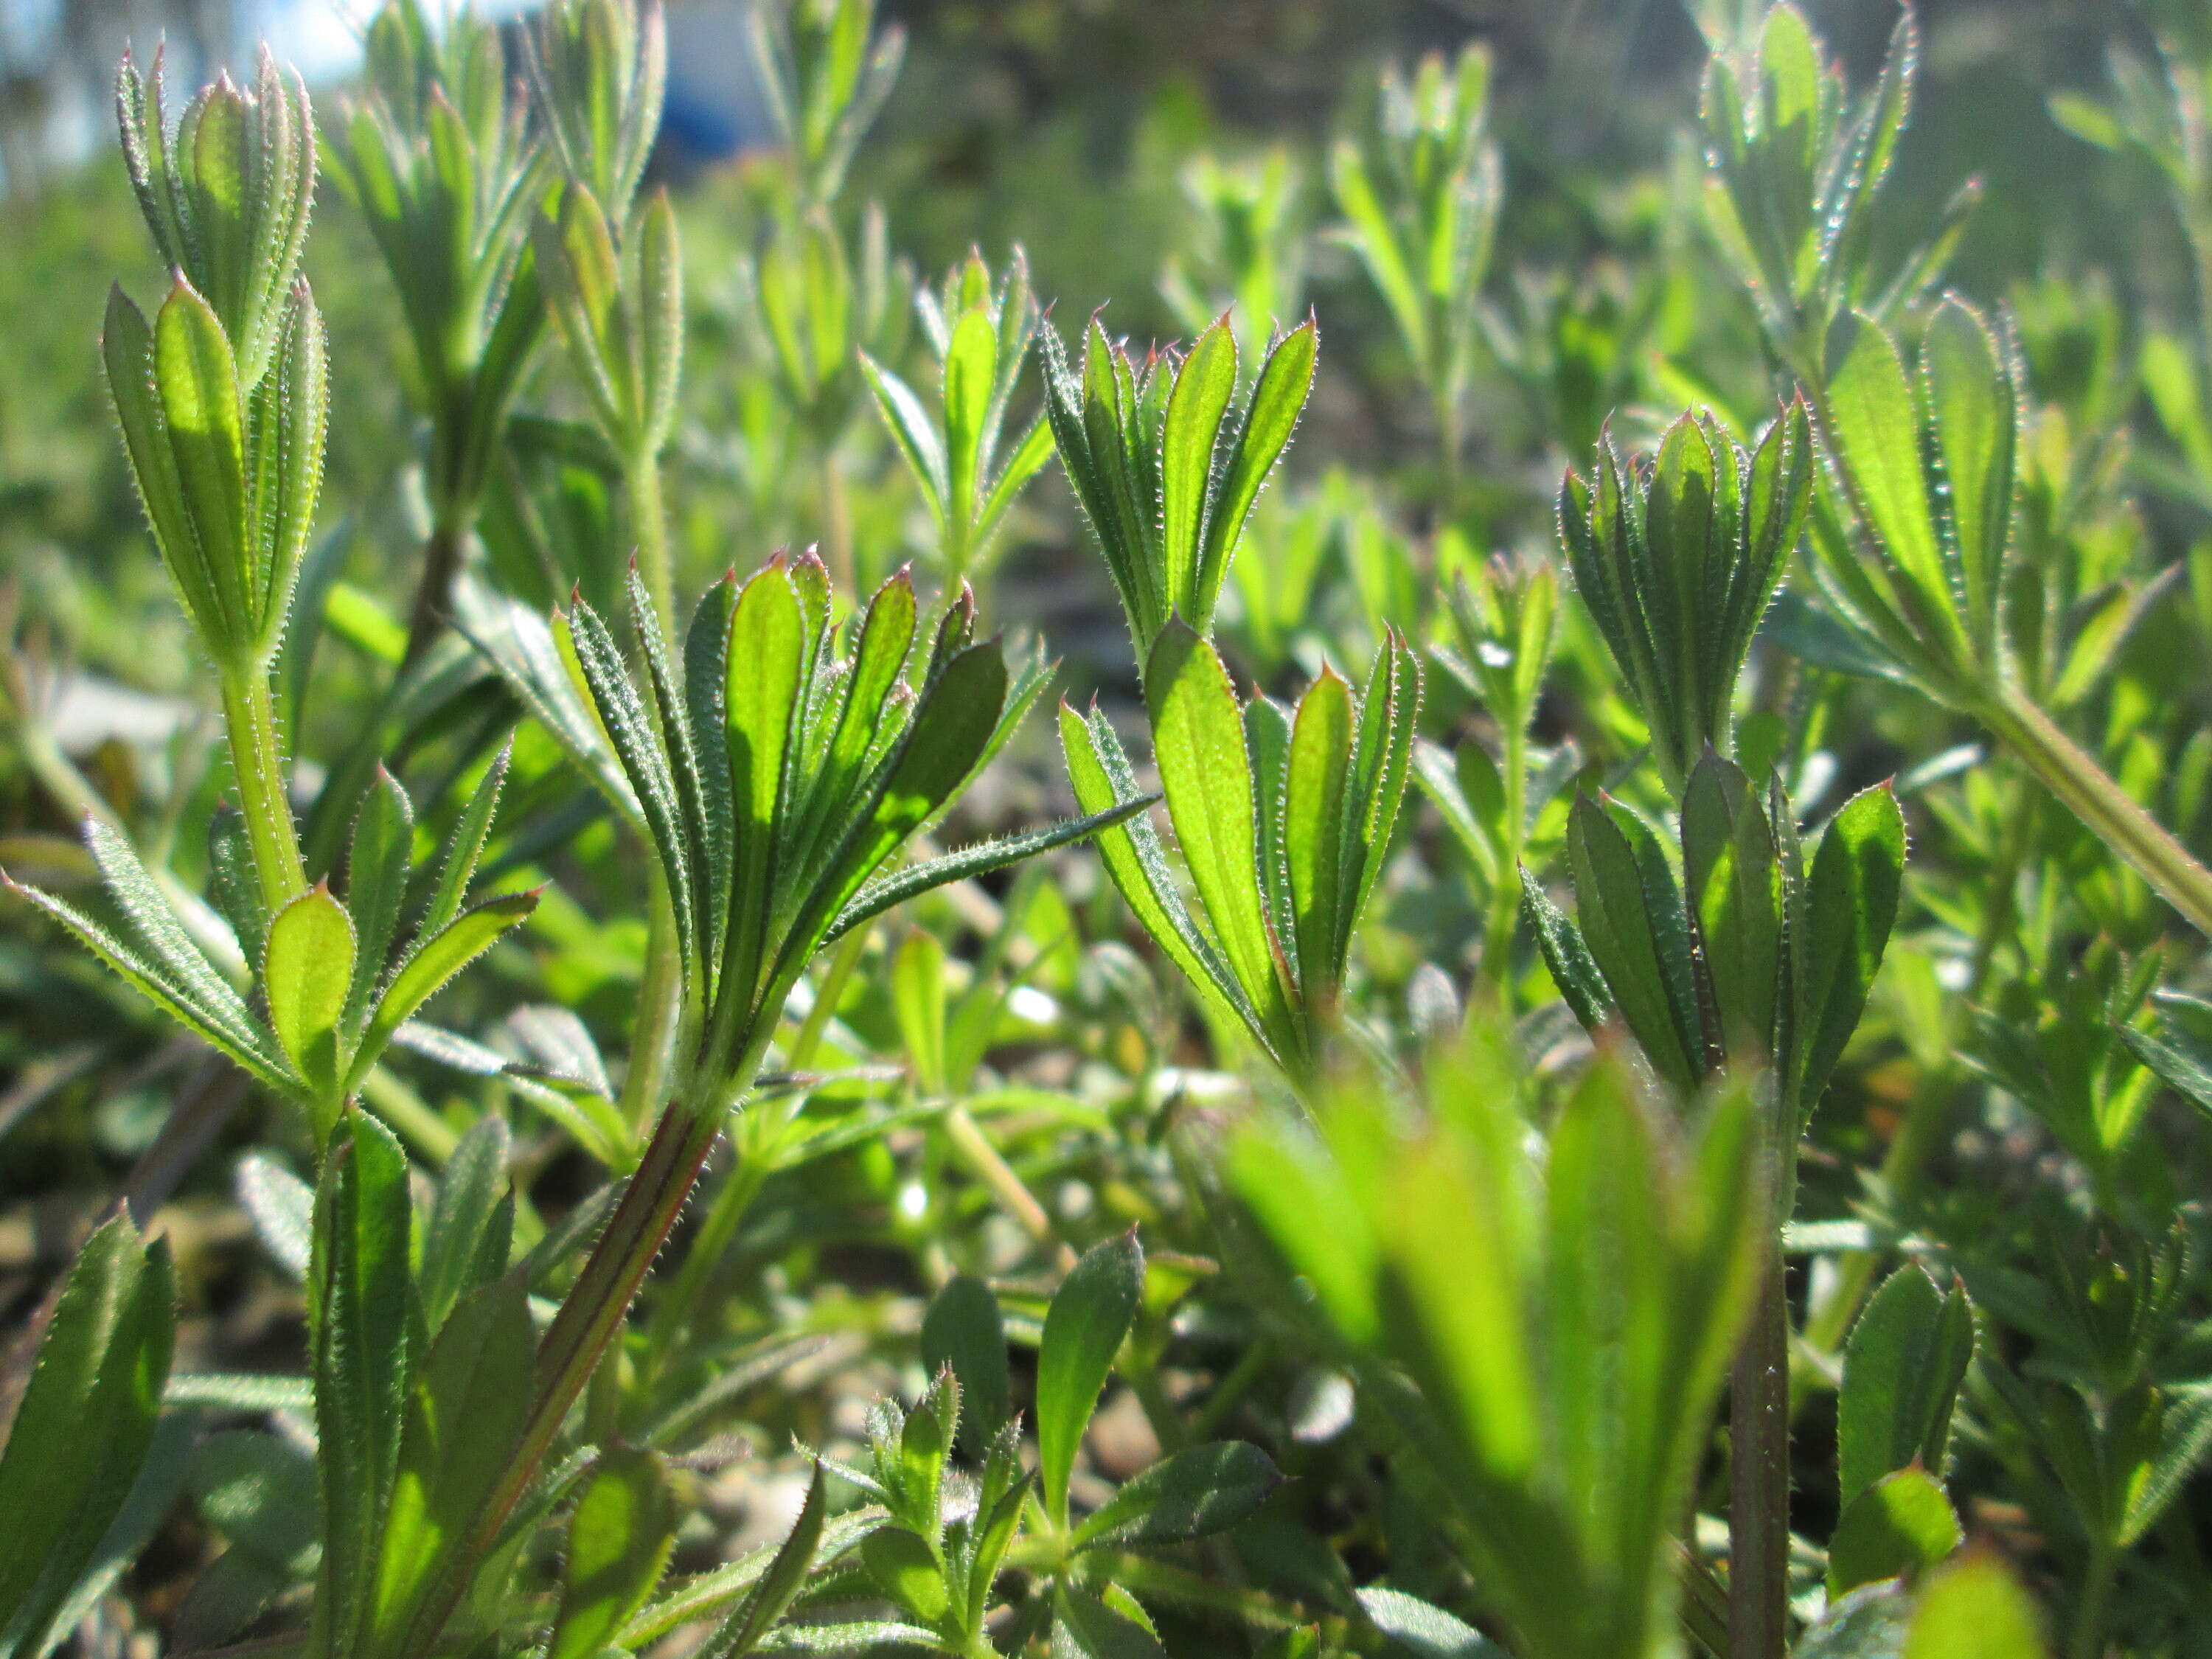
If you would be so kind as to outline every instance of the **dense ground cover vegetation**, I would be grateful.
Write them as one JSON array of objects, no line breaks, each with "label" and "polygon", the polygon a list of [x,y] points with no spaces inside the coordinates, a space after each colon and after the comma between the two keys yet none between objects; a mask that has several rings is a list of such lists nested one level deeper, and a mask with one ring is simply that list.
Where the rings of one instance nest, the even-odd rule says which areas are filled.
[{"label": "dense ground cover vegetation", "polygon": [[[780,143],[700,178],[665,176],[665,20],[634,0],[556,0],[511,28],[386,0],[357,85],[324,98],[266,57],[202,89],[166,85],[157,53],[119,67],[118,164],[19,207],[0,347],[6,933],[0,940],[0,1655],[606,1656],[753,1652],[1942,1659],[2212,1652],[2206,1180],[2212,1176],[2212,12],[2171,0],[2113,19],[2097,73],[2043,87],[2029,33],[1962,72],[1985,12],[1731,3],[1442,39],[1396,61],[1329,7],[1192,8],[1186,77],[1163,76],[1148,8],[944,7],[908,38],[867,0],[763,5],[756,48]],[[1216,39],[1280,46],[1276,106],[1200,46]]]}]

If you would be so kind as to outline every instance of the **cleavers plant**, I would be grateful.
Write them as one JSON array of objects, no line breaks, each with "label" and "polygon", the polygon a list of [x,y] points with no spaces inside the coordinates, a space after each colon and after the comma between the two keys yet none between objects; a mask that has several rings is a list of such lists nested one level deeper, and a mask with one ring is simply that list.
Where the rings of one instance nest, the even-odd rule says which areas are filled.
[{"label": "cleavers plant", "polygon": [[[2204,361],[2207,21],[2191,0],[2027,30],[1993,0],[1840,15],[1833,53],[1794,4],[1685,0],[1704,40],[1649,9],[1261,7],[927,7],[763,0],[744,20],[642,0],[544,0],[525,15],[380,0],[354,84],[324,100],[264,52],[225,76],[202,29],[120,71],[121,148],[81,190],[6,153],[11,258],[0,264],[0,843],[10,887],[0,1001],[0,1658],[610,1659],[836,1651],[1013,1659],[2179,1659],[2211,1624],[2208,1322],[2212,781],[2212,399]],[[759,131],[727,129],[712,82],[748,27]]]}]

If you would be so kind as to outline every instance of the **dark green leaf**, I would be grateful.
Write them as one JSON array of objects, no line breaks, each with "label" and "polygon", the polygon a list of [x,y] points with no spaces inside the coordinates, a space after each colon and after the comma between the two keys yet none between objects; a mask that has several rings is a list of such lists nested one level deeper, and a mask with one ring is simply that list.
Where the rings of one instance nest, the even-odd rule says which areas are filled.
[{"label": "dark green leaf", "polygon": [[1809,1114],[1856,1026],[1895,920],[1906,851],[1905,828],[1894,792],[1885,783],[1863,792],[1844,804],[1830,823],[1815,855],[1806,893],[1805,961],[1808,982],[1801,1038],[1803,1069],[1799,1088],[1800,1124]]},{"label": "dark green leaf", "polygon": [[313,1258],[309,1284],[310,1358],[322,1479],[325,1547],[316,1597],[339,1650],[353,1650],[366,1634],[377,1583],[377,1544],[398,1460],[405,1402],[415,1360],[410,1336],[414,1322],[409,1274],[412,1218],[406,1158],[393,1138],[375,1119],[356,1110],[343,1116],[325,1155],[315,1199]]},{"label": "dark green leaf", "polygon": [[380,767],[355,823],[349,859],[346,910],[354,929],[354,968],[345,995],[344,1027],[349,1035],[361,1030],[397,933],[410,866],[414,823],[410,802],[398,781]]},{"label": "dark green leaf", "polygon": [[1973,1310],[1962,1285],[1942,1291],[1922,1268],[1909,1265],[1889,1277],[1871,1297],[1848,1338],[1838,1411],[1838,1470],[1842,1501],[1848,1505],[1884,1475],[1917,1462],[1940,1475],[1944,1469],[1953,1407],[1975,1348]]},{"label": "dark green leaf", "polygon": [[960,1383],[962,1405],[962,1438],[971,1450],[986,1445],[1006,1419],[1012,1407],[1006,1340],[998,1300],[982,1279],[963,1273],[950,1279],[932,1301],[924,1319],[920,1340],[924,1366],[933,1374],[949,1367]]},{"label": "dark green leaf", "polygon": [[1190,1447],[1147,1468],[1127,1481],[1076,1529],[1072,1542],[1076,1549],[1176,1542],[1224,1531],[1249,1517],[1272,1495],[1283,1479],[1272,1461],[1257,1447],[1243,1442],[1220,1442]]},{"label": "dark green leaf", "polygon": [[459,1569],[455,1557],[489,1492],[505,1472],[527,1420],[535,1393],[535,1340],[523,1277],[517,1272],[469,1294],[456,1305],[434,1342],[407,1406],[377,1565],[375,1601],[359,1652],[380,1659],[419,1651],[425,1641],[415,1621],[445,1574]]},{"label": "dark green leaf", "polygon": [[130,1497],[152,1442],[173,1350],[175,1316],[173,1274],[166,1241],[146,1244],[126,1215],[118,1215],[94,1231],[70,1270],[47,1327],[0,1460],[0,1534],[12,1542],[0,1552],[0,1653],[39,1656],[64,1633],[52,1626]]},{"label": "dark green leaf", "polygon": [[1051,1645],[1051,1659],[1167,1659],[1157,1637],[1130,1617],[1090,1595],[1061,1589],[1054,1596],[1054,1619]]}]

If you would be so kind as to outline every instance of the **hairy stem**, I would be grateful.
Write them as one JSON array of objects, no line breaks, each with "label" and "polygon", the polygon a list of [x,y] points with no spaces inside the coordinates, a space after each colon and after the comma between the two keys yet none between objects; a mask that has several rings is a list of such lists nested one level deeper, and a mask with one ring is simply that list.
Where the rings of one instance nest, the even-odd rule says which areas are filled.
[{"label": "hairy stem", "polygon": [[527,1489],[568,1412],[615,1338],[641,1284],[688,1199],[723,1121],[728,1097],[748,1086],[767,1043],[763,1035],[749,1043],[738,1074],[719,1087],[709,1079],[677,1089],[605,1231],[538,1346],[533,1405],[507,1467],[444,1564],[409,1633],[406,1652],[430,1652],[512,1509]]},{"label": "hairy stem", "polygon": [[2212,938],[2212,873],[2110,777],[2091,756],[2073,742],[2024,691],[2008,683],[1971,710],[2021,761],[2038,779],[2114,853],[2129,864],[2193,927]]},{"label": "hairy stem", "polygon": [[435,638],[443,623],[466,533],[465,524],[449,521],[447,515],[442,515],[426,540],[421,573],[410,608],[403,668],[415,663]]},{"label": "hairy stem", "polygon": [[225,669],[221,676],[222,708],[240,803],[264,905],[272,915],[308,889],[284,778],[270,678],[264,665]]},{"label": "hairy stem", "polygon": [[1729,1582],[1729,1653],[1731,1659],[1782,1659],[1787,1650],[1790,1468],[1789,1329],[1782,1256],[1777,1249],[1768,1260],[1751,1323],[1737,1356],[1731,1379],[1730,1435],[1731,1449],[1730,1565]]}]

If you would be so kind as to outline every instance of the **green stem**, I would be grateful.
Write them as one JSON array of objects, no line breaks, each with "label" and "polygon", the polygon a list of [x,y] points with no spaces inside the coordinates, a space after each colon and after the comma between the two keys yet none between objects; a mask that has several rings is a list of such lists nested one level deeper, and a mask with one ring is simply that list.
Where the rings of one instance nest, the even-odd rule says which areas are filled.
[{"label": "green stem", "polygon": [[614,1339],[644,1279],[687,1200],[726,1116],[729,1097],[748,1088],[767,1044],[763,1033],[748,1041],[730,1077],[693,1079],[676,1091],[605,1228],[538,1346],[533,1404],[508,1463],[446,1558],[410,1627],[403,1651],[422,1654],[432,1650],[480,1562],[497,1539],[505,1519],[526,1490],[569,1411]]},{"label": "green stem", "polygon": [[1447,379],[1432,391],[1438,447],[1439,471],[1436,526],[1440,529],[1451,520],[1458,502],[1464,435],[1458,395]]},{"label": "green stem", "polygon": [[1731,1451],[1730,1565],[1729,1582],[1729,1652],[1731,1659],[1784,1659],[1788,1638],[1790,1393],[1788,1356],[1789,1325],[1783,1261],[1778,1248],[1766,1264],[1752,1321],[1735,1361],[1731,1381],[1730,1437]]},{"label": "green stem", "polygon": [[2118,1552],[2106,1542],[2094,1543],[2068,1647],[2069,1659],[2102,1659],[2106,1645],[2106,1625],[2118,1564]]},{"label": "green stem", "polygon": [[672,569],[666,528],[661,470],[657,453],[635,459],[625,470],[624,476],[632,522],[632,531],[640,577],[660,618],[662,629],[672,634],[678,629]]},{"label": "green stem", "polygon": [[[714,1272],[776,1164],[775,1147],[750,1144],[739,1151],[735,1164],[710,1202],[664,1300],[659,1302],[648,1333],[647,1355],[640,1368],[642,1376],[658,1376],[674,1345],[688,1332]],[[838,945],[807,1013],[785,1054],[789,1069],[802,1072],[810,1066],[827,1026],[863,956],[871,927],[853,929]]]},{"label": "green stem", "polygon": [[949,1140],[963,1164],[989,1188],[999,1203],[1038,1243],[1050,1245],[1055,1235],[1049,1216],[963,1104],[950,1105],[943,1117]]},{"label": "green stem", "polygon": [[307,890],[308,884],[284,780],[271,689],[265,665],[250,664],[224,670],[221,675],[222,707],[239,795],[264,903],[271,916]]},{"label": "green stem", "polygon": [[1213,1437],[1231,1413],[1255,1385],[1274,1357],[1272,1344],[1262,1340],[1251,1343],[1218,1382],[1191,1421],[1188,1432],[1192,1441],[1202,1442]]},{"label": "green stem", "polygon": [[674,907],[657,861],[648,860],[648,923],[636,1021],[618,1107],[624,1121],[641,1134],[665,1099],[683,1007],[683,969]]},{"label": "green stem", "polygon": [[2106,774],[2092,757],[2073,742],[2025,692],[2008,683],[1970,710],[2017,756],[2035,776],[2114,853],[2129,864],[2193,927],[2212,938],[2212,874]]},{"label": "green stem", "polygon": [[443,623],[453,584],[457,575],[471,514],[454,522],[453,514],[442,514],[425,542],[422,570],[410,612],[406,647],[402,660],[403,669],[414,664],[434,640]]}]

